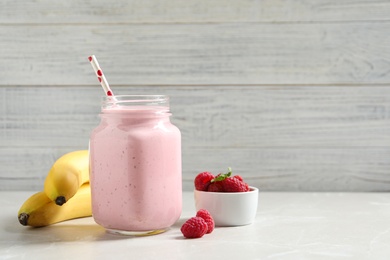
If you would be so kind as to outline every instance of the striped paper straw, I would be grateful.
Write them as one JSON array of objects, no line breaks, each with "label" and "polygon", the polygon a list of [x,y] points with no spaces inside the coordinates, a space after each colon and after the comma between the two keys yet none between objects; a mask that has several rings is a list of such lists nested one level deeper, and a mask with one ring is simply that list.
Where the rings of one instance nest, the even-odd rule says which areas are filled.
[{"label": "striped paper straw", "polygon": [[92,55],[88,57],[88,58],[92,66],[99,81],[101,85],[107,96],[113,96],[113,93],[107,81],[101,68],[100,67],[96,58],[94,55]]}]

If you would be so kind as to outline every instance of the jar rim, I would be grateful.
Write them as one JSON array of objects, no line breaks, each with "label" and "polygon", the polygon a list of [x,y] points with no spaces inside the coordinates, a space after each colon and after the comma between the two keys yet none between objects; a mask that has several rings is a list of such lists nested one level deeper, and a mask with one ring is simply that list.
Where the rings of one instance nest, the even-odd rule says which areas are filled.
[{"label": "jar rim", "polygon": [[166,95],[118,95],[114,96],[103,96],[102,99],[102,109],[110,108],[114,107],[123,106],[121,107],[138,106],[151,106],[155,107],[156,106],[160,106],[169,107],[169,97]]}]

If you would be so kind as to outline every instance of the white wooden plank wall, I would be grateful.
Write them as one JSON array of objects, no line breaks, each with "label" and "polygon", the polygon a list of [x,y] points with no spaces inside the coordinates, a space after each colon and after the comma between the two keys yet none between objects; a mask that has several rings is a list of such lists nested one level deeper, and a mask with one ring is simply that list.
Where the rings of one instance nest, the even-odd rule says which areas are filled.
[{"label": "white wooden plank wall", "polygon": [[59,1],[39,0],[33,1],[1,0],[0,8],[0,190],[40,190],[47,172],[56,158],[69,151],[87,148],[89,134],[99,121],[100,97],[103,93],[87,60],[90,54],[96,54],[115,92],[122,94],[166,94],[171,97],[172,121],[181,129],[183,138],[183,171],[184,189],[191,191],[193,179],[198,171],[209,170],[214,172],[225,171],[229,165],[250,183],[264,190],[293,191],[390,191],[390,1],[378,0],[239,0],[182,0],[160,1],[151,0],[85,1],[79,0]]}]

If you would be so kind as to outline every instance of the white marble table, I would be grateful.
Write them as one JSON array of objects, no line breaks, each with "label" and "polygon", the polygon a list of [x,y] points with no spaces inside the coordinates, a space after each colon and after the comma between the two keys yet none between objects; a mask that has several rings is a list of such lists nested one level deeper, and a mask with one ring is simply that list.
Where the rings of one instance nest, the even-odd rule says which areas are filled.
[{"label": "white marble table", "polygon": [[146,237],[129,237],[109,234],[95,224],[92,218],[87,218],[69,221],[43,228],[29,228],[20,225],[17,220],[17,211],[22,203],[32,192],[0,192],[1,209],[0,214],[0,259],[133,259],[254,259],[390,259],[390,193],[260,193],[258,214],[255,223],[247,226],[226,228],[216,228],[214,232],[199,239],[184,239],[180,231],[181,223],[195,214],[195,210],[192,192],[184,192],[184,207],[182,217],[168,232],[158,235]]}]

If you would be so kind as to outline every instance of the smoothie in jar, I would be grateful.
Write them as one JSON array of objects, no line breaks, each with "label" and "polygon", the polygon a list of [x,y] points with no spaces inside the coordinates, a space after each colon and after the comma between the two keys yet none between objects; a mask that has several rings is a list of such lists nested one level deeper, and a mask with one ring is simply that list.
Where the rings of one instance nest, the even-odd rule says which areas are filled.
[{"label": "smoothie in jar", "polygon": [[142,234],[162,232],[171,226],[180,217],[182,205],[181,148],[181,135],[179,129],[170,122],[170,117],[168,97],[164,96],[116,96],[114,101],[111,97],[106,97],[102,107],[101,124],[92,132],[90,142],[90,179],[92,198],[92,210],[95,221],[109,231],[127,234]]}]

